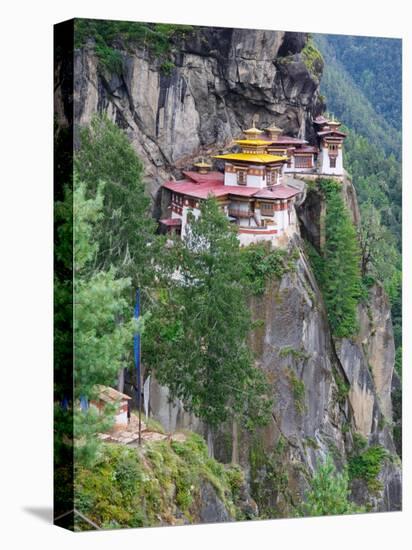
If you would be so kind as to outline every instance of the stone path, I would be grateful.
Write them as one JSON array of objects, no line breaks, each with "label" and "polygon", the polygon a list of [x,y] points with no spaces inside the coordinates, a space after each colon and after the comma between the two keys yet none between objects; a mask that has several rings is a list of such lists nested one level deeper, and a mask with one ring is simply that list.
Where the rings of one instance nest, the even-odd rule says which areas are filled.
[{"label": "stone path", "polygon": [[[102,440],[115,443],[127,445],[132,444],[137,444],[139,436],[138,429],[138,416],[132,413],[128,426],[124,429],[115,429],[105,433],[101,433],[97,436]],[[186,441],[186,435],[180,432],[172,434],[164,434],[160,432],[149,429],[143,419],[141,423],[142,435],[142,442],[167,440],[178,441]]]}]

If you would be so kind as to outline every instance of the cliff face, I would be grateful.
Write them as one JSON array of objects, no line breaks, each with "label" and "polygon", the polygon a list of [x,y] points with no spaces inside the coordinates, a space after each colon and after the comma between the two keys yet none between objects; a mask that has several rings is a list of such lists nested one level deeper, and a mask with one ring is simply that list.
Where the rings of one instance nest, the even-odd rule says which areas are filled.
[{"label": "cliff face", "polygon": [[[353,479],[352,484],[354,499],[372,510],[395,510],[401,508],[401,478],[392,436],[391,388],[394,362],[394,341],[388,301],[380,286],[373,287],[368,304],[359,306],[360,332],[355,338],[336,340],[331,336],[323,299],[305,254],[300,236],[289,246],[298,252],[295,270],[270,283],[263,296],[254,298],[251,303],[253,318],[264,322],[252,333],[250,344],[256,355],[257,365],[265,371],[273,387],[274,406],[270,426],[252,435],[240,431],[238,435],[239,462],[247,470],[249,484],[260,509],[276,509],[279,516],[289,516],[303,496],[311,476],[326,455],[332,456],[338,468],[342,468],[356,452],[356,434],[361,434],[371,446],[380,445],[389,453],[382,463],[373,491],[363,479]],[[123,52],[124,66],[121,75],[111,75],[100,71],[91,45],[75,53],[75,120],[79,125],[87,124],[95,112],[104,112],[126,131],[137,153],[144,163],[147,184],[154,199],[161,180],[179,175],[195,157],[223,150],[254,118],[261,128],[274,122],[288,134],[313,139],[312,121],[323,109],[318,90],[322,67],[320,61],[309,63],[305,52],[306,36],[296,33],[222,29],[200,29],[184,41],[175,57],[175,66],[168,76],[162,73],[159,63],[142,50]],[[167,391],[151,380],[151,406],[153,414],[169,429],[184,427],[202,431],[201,423],[185,414],[181,405],[173,406],[167,400]],[[319,246],[322,238],[322,218],[325,206],[320,199],[309,194],[299,209],[302,236]],[[216,435],[215,450],[217,459],[230,462],[233,449],[232,426]],[[343,194],[355,224],[360,223],[355,189],[347,177],[343,183]],[[65,97],[61,93],[60,113],[63,120]]]},{"label": "cliff face", "polygon": [[[152,58],[147,50],[122,51],[123,69],[120,75],[109,74],[100,68],[91,43],[82,50],[75,50],[74,107],[75,124],[82,125],[89,123],[94,113],[104,112],[126,131],[136,151],[145,164],[145,174],[148,186],[154,197],[161,181],[172,176],[179,176],[181,168],[190,167],[192,159],[200,154],[217,152],[226,146],[246,127],[251,126],[253,116],[258,125],[263,127],[274,122],[291,135],[312,138],[313,129],[312,120],[322,109],[318,88],[322,66],[321,62],[309,64],[303,50],[307,38],[304,34],[269,31],[253,31],[241,29],[198,29],[183,41],[174,57],[175,65],[169,74],[164,74],[159,60]],[[65,118],[65,96],[59,94],[58,108],[61,121]]]}]

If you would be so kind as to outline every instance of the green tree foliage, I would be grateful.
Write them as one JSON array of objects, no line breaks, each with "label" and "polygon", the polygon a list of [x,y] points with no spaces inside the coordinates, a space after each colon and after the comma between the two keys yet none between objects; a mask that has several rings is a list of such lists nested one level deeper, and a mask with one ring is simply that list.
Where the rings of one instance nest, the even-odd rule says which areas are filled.
[{"label": "green tree foliage", "polygon": [[[62,219],[59,230],[62,245],[56,252],[58,259],[69,266],[74,261],[73,311],[74,351],[74,433],[76,458],[81,462],[90,462],[95,458],[98,447],[96,433],[111,425],[110,410],[106,410],[106,414],[99,414],[91,408],[80,411],[79,402],[80,398],[92,399],[96,397],[99,384],[114,385],[119,371],[124,364],[125,358],[131,345],[133,332],[137,329],[132,319],[132,311],[125,298],[125,292],[130,286],[130,279],[118,277],[113,267],[106,271],[97,269],[95,259],[99,252],[96,228],[103,216],[104,192],[104,184],[99,184],[94,198],[86,198],[86,185],[75,176],[74,181],[74,191],[66,190],[65,200],[56,206],[57,216]],[[67,292],[57,284],[56,293],[66,299],[71,299]],[[71,417],[71,411],[62,411],[58,418],[62,421],[61,416]],[[66,242],[73,229],[73,248]],[[75,257],[71,258],[71,249]]]},{"label": "green tree foliage", "polygon": [[305,496],[305,501],[300,508],[300,515],[305,516],[319,516],[332,515],[351,514],[364,512],[364,510],[349,501],[350,490],[348,486],[348,475],[346,471],[338,474],[332,460],[329,455],[323,464],[319,468],[309,483],[310,487]]},{"label": "green tree foliage", "polygon": [[133,330],[132,311],[125,298],[125,290],[130,287],[130,279],[117,277],[113,267],[107,271],[95,270],[93,261],[98,251],[98,245],[94,236],[96,226],[102,218],[102,206],[104,201],[103,188],[99,185],[95,199],[86,199],[86,184],[75,181],[75,187],[73,196],[74,210],[74,259],[75,267],[74,296],[75,374],[74,383],[75,397],[90,396],[96,384],[114,385],[119,371],[123,364],[125,351],[132,340]]},{"label": "green tree foliage", "polygon": [[[186,409],[201,417],[211,429],[232,417],[243,418],[247,426],[267,420],[271,404],[267,397],[268,387],[263,373],[255,368],[245,339],[251,327],[250,314],[247,306],[244,283],[243,264],[235,231],[212,197],[201,204],[201,214],[197,220],[192,219],[189,232],[182,243],[176,242],[172,252],[176,255],[178,274],[174,279],[175,283],[165,297],[162,312],[153,316],[147,327],[153,336],[146,337],[146,356],[153,366],[160,382],[168,386],[173,396],[182,400]],[[161,359],[153,357],[155,349],[161,351]]]},{"label": "green tree foliage", "polygon": [[400,255],[396,247],[395,239],[393,235],[386,227],[382,225],[380,213],[369,201],[361,206],[361,217],[360,240],[362,263],[362,275],[371,277],[382,282],[386,291],[392,303],[397,299],[400,294],[401,276],[400,267]]},{"label": "green tree foliage", "polygon": [[[326,63],[321,86],[323,93],[327,96],[328,106],[347,126],[348,136],[345,141],[344,163],[353,180],[364,215],[371,204],[378,213],[382,225],[393,234],[382,247],[376,246],[373,253],[378,255],[370,260],[372,269],[389,294],[391,299],[396,348],[401,346],[402,309],[401,304],[401,258],[402,191],[401,100],[401,41],[394,39],[329,35],[314,35],[315,42],[321,51]],[[385,269],[380,270],[383,248],[389,257]]]},{"label": "green tree foliage", "polygon": [[370,203],[379,211],[383,224],[392,232],[396,239],[396,245],[400,251],[401,248],[402,196],[402,188],[401,165],[398,159],[393,155],[386,154],[382,148],[374,145],[366,138],[361,136],[350,129],[345,144],[345,164],[352,177],[358,196],[359,204]]},{"label": "green tree foliage", "polygon": [[390,298],[392,309],[392,318],[394,327],[395,341],[397,347],[401,346],[402,320],[402,289],[401,285],[402,269],[401,251],[402,197],[402,190],[401,165],[394,155],[388,155],[380,148],[371,144],[368,140],[350,130],[345,147],[345,162],[348,169],[352,174],[354,184],[357,192],[362,214],[362,232],[370,235],[369,241],[372,248],[370,256],[369,267],[374,277],[382,283]]},{"label": "green tree foliage", "polygon": [[245,275],[245,283],[247,287],[252,294],[259,295],[263,294],[266,288],[267,282],[274,277],[280,278],[287,272],[293,270],[297,257],[297,249],[291,254],[284,250],[278,249],[273,249],[266,243],[256,243],[240,249],[243,260]]},{"label": "green tree foliage", "polygon": [[326,38],[328,46],[335,59],[350,75],[355,84],[372,105],[377,114],[384,118],[389,124],[399,130],[401,129],[402,81],[402,43],[400,39],[341,35],[327,35]]},{"label": "green tree foliage", "polygon": [[348,337],[356,333],[358,329],[357,314],[357,305],[360,298],[361,286],[360,261],[360,254],[358,241],[355,229],[341,195],[340,184],[334,180],[320,179],[318,183],[321,190],[324,194],[326,201],[325,238],[325,248],[321,257],[312,247],[310,254],[318,281],[322,289],[326,304],[330,323],[333,334],[338,337]]},{"label": "green tree foliage", "polygon": [[[400,112],[401,105],[399,91],[392,95],[386,94],[386,101],[378,101],[380,107],[387,117],[381,115],[373,96],[369,92],[374,86],[377,90],[381,85],[389,89],[393,83],[399,82],[401,73],[399,68],[394,70],[397,74],[396,79],[388,78],[388,73],[370,65],[363,56],[364,68],[371,85],[364,89],[357,81],[358,69],[351,64],[356,57],[348,58],[344,64],[342,60],[346,53],[334,48],[332,36],[315,34],[314,39],[316,45],[320,50],[325,61],[325,67],[322,78],[321,91],[326,96],[329,110],[339,117],[352,130],[368,139],[370,143],[382,149],[388,154],[393,153],[399,160],[401,151],[399,119],[395,112]],[[367,54],[374,56],[373,47]],[[379,50],[383,52],[387,46],[382,46]]]},{"label": "green tree foliage", "polygon": [[146,194],[142,178],[143,167],[124,132],[120,129],[105,116],[94,116],[90,126],[80,129],[80,146],[75,156],[75,166],[79,179],[86,184],[86,197],[95,197],[100,180],[105,183],[104,199],[99,224],[94,226],[94,230],[97,234],[98,251],[95,257],[95,269],[107,270],[112,266],[118,270],[119,275],[130,277],[134,288],[139,287],[152,280],[151,260],[154,255],[155,237],[155,222],[150,213],[150,197]]},{"label": "green tree foliage", "polygon": [[375,492],[382,489],[382,483],[377,478],[377,477],[381,470],[385,459],[389,458],[389,452],[383,447],[379,445],[375,445],[367,448],[366,450],[359,449],[348,459],[348,471],[350,479],[362,479],[366,481],[370,491]]}]

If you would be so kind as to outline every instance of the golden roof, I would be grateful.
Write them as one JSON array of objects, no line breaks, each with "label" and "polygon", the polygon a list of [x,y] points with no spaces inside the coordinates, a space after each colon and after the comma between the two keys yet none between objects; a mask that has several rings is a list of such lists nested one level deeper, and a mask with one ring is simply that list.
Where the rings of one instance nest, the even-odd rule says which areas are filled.
[{"label": "golden roof", "polygon": [[263,133],[263,131],[255,127],[255,122],[253,119],[253,126],[250,128],[243,131],[244,134],[252,136],[257,136]]},{"label": "golden roof", "polygon": [[194,166],[201,168],[210,168],[212,165],[204,160],[204,158],[202,158],[200,162],[194,163]]},{"label": "golden roof", "polygon": [[214,158],[229,160],[238,161],[244,161],[256,164],[268,164],[273,162],[286,161],[288,157],[284,156],[275,155],[264,153],[259,154],[257,153],[228,153],[230,154],[216,155],[215,154]]},{"label": "golden roof", "polygon": [[238,139],[234,141],[236,142],[235,143],[246,146],[248,145],[257,146],[266,146],[271,144],[272,142],[267,140],[255,139]]}]

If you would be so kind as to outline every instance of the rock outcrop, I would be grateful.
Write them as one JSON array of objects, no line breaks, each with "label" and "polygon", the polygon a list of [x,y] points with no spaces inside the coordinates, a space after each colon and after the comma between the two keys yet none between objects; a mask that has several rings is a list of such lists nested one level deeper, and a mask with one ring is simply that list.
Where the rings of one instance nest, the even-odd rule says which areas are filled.
[{"label": "rock outcrop", "polygon": [[[91,41],[84,49],[75,50],[74,75],[74,119],[77,127],[88,124],[95,113],[105,113],[126,131],[135,150],[144,162],[147,185],[153,196],[164,179],[180,175],[181,169],[190,166],[193,159],[204,153],[213,153],[222,150],[254,120],[262,127],[274,123],[282,127],[289,135],[305,137],[310,140],[313,136],[313,119],[323,110],[318,88],[322,67],[309,68],[303,51],[306,41],[306,34],[271,31],[254,31],[243,29],[219,29],[198,27],[182,42],[174,55],[174,66],[168,75],[163,73],[160,61],[142,48],[120,50],[123,61],[122,74],[110,74],[101,69]],[[58,118],[62,122],[67,116],[67,97],[62,90],[56,93]]]}]

